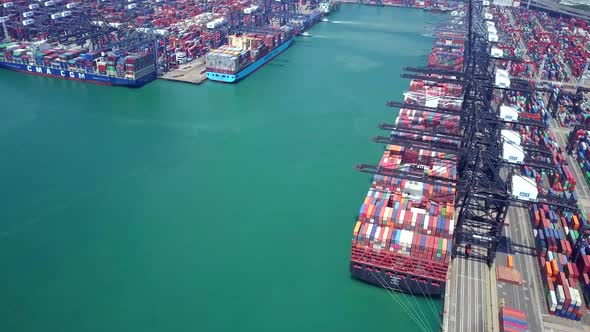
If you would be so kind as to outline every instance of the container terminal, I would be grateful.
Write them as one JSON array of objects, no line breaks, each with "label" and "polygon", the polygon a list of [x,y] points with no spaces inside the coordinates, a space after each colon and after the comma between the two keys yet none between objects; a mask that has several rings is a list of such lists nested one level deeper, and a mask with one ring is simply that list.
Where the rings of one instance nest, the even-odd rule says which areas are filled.
[{"label": "container terminal", "polygon": [[[387,101],[386,106],[400,110],[396,118],[377,125],[386,134],[373,137],[373,141],[386,146],[378,164],[357,164],[356,170],[372,175],[372,183],[362,203],[353,230],[349,270],[353,278],[391,290],[428,298],[441,297],[446,301],[441,317],[441,331],[590,331],[587,311],[590,307],[590,232],[587,215],[590,204],[590,105],[587,101],[590,28],[586,19],[530,9],[527,4],[509,0],[487,1],[431,1],[387,0],[361,2],[368,5],[408,7],[451,14],[449,23],[432,29],[433,46],[425,67],[404,68],[410,86],[398,101]],[[164,0],[144,1],[1,1],[0,10],[0,67],[32,74],[110,85],[139,87],[161,76],[181,81],[173,72],[196,69],[200,77],[228,83],[243,79],[291,45],[294,38],[337,8],[340,2],[255,1],[194,3]],[[408,304],[401,303],[402,310],[410,311]]]},{"label": "container terminal", "polygon": [[[97,1],[83,0],[62,1],[58,0],[39,1],[31,0],[0,0],[0,68],[38,75],[109,85],[139,87],[159,77],[198,84],[205,78],[203,67],[213,70],[206,77],[225,82],[237,81],[255,70],[291,45],[293,35],[300,34],[337,8],[339,4],[331,0],[310,2],[290,0],[238,1],[233,0],[194,2],[183,0],[101,0]],[[209,53],[210,63],[204,64]]]},{"label": "container terminal", "polygon": [[[398,101],[387,101],[386,105],[400,110],[395,119],[378,125],[387,134],[374,137],[373,141],[386,146],[378,164],[357,164],[356,170],[372,175],[372,183],[361,205],[353,231],[349,272],[355,278],[384,288],[426,298],[443,297],[444,307],[440,321],[442,331],[590,331],[590,320],[586,312],[590,307],[590,229],[587,216],[590,206],[590,105],[587,101],[589,52],[588,45],[589,32],[586,19],[557,15],[554,11],[536,11],[514,0],[453,2],[449,24],[434,28],[431,34],[435,41],[425,67],[405,67],[402,77],[410,79],[409,88]],[[415,308],[410,301],[398,301],[400,306],[424,331],[428,330],[419,312],[428,308]],[[415,7],[397,3],[370,1],[368,5]]]}]

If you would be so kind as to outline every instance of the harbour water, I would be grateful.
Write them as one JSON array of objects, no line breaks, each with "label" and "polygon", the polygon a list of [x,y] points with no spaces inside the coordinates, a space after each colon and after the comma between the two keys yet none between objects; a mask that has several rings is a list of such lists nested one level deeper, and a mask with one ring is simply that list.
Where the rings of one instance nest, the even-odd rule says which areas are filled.
[{"label": "harbour water", "polygon": [[331,17],[332,23],[320,23],[310,31],[312,38],[298,38],[294,45],[269,64],[236,85],[208,82],[198,87],[159,80],[140,89],[113,88],[26,75],[5,71],[0,72],[0,184],[0,331],[58,331],[365,331],[378,330],[423,331],[409,315],[413,315],[431,331],[436,331],[442,301],[393,294],[351,279],[348,269],[352,230],[360,204],[369,186],[369,177],[353,171],[355,162],[377,162],[383,147],[370,142],[379,122],[393,121],[395,113],[383,105],[388,100],[400,100],[409,82],[400,78],[402,66],[424,66],[433,40],[422,36],[426,27],[447,18],[413,9],[369,7],[346,5]]}]

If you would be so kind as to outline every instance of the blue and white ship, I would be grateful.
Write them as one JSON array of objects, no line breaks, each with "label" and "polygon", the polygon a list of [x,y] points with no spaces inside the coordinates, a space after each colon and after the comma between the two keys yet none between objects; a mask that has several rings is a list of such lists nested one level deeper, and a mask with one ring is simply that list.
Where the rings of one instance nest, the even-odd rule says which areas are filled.
[{"label": "blue and white ship", "polygon": [[108,51],[90,51],[81,47],[67,48],[60,45],[53,49],[50,44],[43,41],[35,42],[16,42],[0,44],[0,68],[21,72],[34,75],[65,79],[112,86],[139,87],[154,80],[157,75],[153,55],[149,53],[135,53],[119,54]]},{"label": "blue and white ship", "polygon": [[20,63],[4,61],[0,61],[0,68],[36,75],[57,78],[80,81],[97,84],[115,86],[140,87],[152,81],[156,78],[156,73],[155,68],[146,72],[144,76],[138,77],[134,79],[130,79],[80,71],[72,71],[47,67],[45,66],[24,64]]},{"label": "blue and white ship", "polygon": [[209,70],[206,72],[208,80],[210,80],[228,83],[233,83],[238,81],[244,78],[261,67],[279,54],[286,50],[293,42],[293,37],[291,37],[268,53],[244,68],[235,74],[224,73],[222,72],[217,72],[213,70]]}]

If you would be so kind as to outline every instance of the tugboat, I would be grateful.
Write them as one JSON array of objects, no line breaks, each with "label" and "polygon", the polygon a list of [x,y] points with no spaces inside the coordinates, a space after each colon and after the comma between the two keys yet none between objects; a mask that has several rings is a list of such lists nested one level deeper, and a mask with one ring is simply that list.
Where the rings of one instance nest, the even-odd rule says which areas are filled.
[{"label": "tugboat", "polygon": [[310,33],[305,31],[305,32],[300,33],[300,36],[307,37],[311,37],[311,34]]},{"label": "tugboat", "polygon": [[321,17],[321,21],[324,22],[329,22],[328,18],[323,17],[322,19]]}]

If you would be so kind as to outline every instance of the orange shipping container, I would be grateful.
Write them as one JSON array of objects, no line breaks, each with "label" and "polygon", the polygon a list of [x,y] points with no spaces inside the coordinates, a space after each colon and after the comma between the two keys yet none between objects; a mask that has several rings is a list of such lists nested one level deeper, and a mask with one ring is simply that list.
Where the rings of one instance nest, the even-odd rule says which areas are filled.
[{"label": "orange shipping container", "polygon": [[[373,204],[369,205],[368,209],[367,210],[367,218],[369,218],[370,219],[372,215],[373,214],[375,209],[375,205],[371,205]],[[368,219],[367,221],[369,221]]]},{"label": "orange shipping container", "polygon": [[353,234],[356,239],[357,236],[362,223],[360,222],[362,221],[357,221],[356,225],[355,226]]},{"label": "orange shipping container", "polygon": [[546,276],[551,277],[552,275],[552,270],[551,263],[549,262],[545,262],[545,268]]},{"label": "orange shipping container", "polygon": [[554,278],[557,276],[558,272],[558,268],[557,259],[556,261],[555,259],[551,261],[551,265],[552,275]]},{"label": "orange shipping container", "polygon": [[512,255],[508,255],[507,258],[507,263],[508,267],[512,269],[514,268],[514,264],[513,257]]}]

